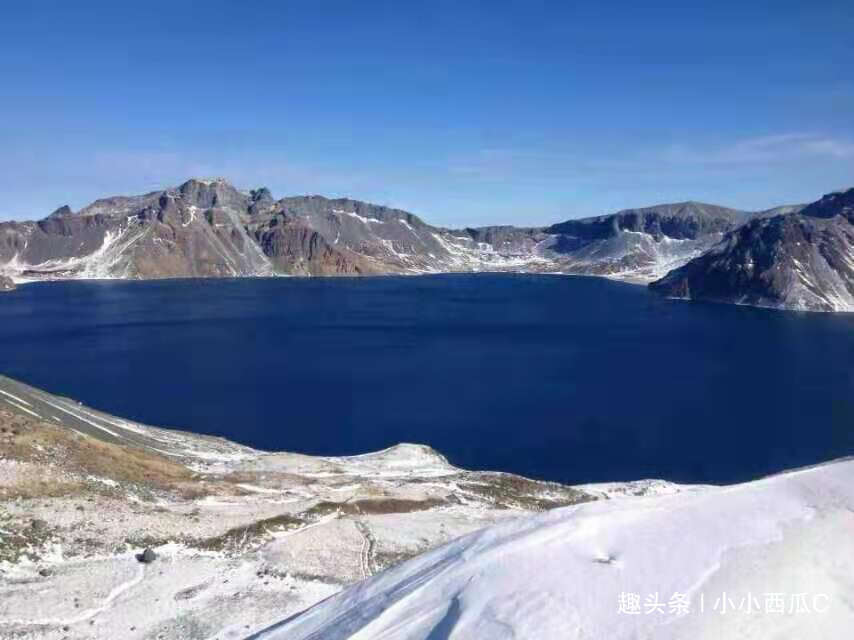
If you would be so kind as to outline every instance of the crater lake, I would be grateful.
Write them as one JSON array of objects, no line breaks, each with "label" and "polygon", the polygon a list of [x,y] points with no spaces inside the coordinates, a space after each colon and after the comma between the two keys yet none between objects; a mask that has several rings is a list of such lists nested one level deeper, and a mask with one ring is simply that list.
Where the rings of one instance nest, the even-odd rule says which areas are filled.
[{"label": "crater lake", "polygon": [[404,442],[429,444],[461,467],[503,471],[568,483],[656,478],[693,483],[730,483],[854,453],[854,315],[791,312],[666,300],[639,286],[594,278],[551,275],[476,274],[407,277],[45,282],[28,284],[0,296],[0,372],[113,414],[145,423],[222,436],[258,448],[326,455],[359,454]]}]

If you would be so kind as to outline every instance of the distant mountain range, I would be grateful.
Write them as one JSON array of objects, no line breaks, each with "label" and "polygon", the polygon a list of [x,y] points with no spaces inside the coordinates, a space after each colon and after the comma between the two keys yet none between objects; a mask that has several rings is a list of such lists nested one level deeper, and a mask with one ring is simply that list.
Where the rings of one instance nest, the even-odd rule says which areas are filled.
[{"label": "distant mountain range", "polygon": [[[266,187],[243,193],[222,179],[192,179],[177,187],[137,196],[103,198],[76,212],[65,205],[38,222],[0,222],[0,276],[16,282],[44,279],[96,278],[233,277],[288,275],[351,275],[494,271],[547,272],[602,276],[636,282],[654,282],[654,289],[670,296],[822,310],[848,310],[854,293],[851,268],[851,221],[830,215],[796,214],[803,205],[786,206],[755,213],[695,202],[661,205],[534,228],[504,226],[452,229],[431,226],[409,212],[353,200],[306,196],[275,199]],[[753,246],[758,230],[823,219],[826,231],[822,247],[835,247],[828,267],[836,276],[821,271],[809,295],[791,294],[792,288],[776,284],[765,291],[760,283],[722,275],[735,266],[719,264],[704,276],[710,250],[733,245]],[[811,241],[815,234],[802,237],[787,231],[780,242]]]},{"label": "distant mountain range", "polygon": [[558,271],[650,281],[718,242],[722,234],[749,219],[752,214],[693,202],[620,212],[614,215],[570,221],[544,228],[489,227],[452,230],[431,226],[411,213],[348,199],[329,199],[318,196],[291,197],[275,200],[266,188],[242,192],[223,180],[191,179],[178,187],[137,196],[104,198],[74,213],[66,205],[39,222],[0,223],[0,266],[12,279],[207,277],[228,276],[397,274],[467,271]]}]

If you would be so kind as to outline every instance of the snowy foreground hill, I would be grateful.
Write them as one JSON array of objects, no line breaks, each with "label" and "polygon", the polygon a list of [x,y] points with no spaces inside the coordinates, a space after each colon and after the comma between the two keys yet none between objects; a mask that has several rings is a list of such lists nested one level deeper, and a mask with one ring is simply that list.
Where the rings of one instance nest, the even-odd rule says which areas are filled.
[{"label": "snowy foreground hill", "polygon": [[263,452],[220,439],[137,424],[0,376],[0,639],[57,640],[68,639],[235,640],[259,631],[278,620],[298,613],[353,584],[461,536],[494,523],[584,501],[605,500],[614,495],[636,495],[684,490],[669,483],[647,482],[576,488],[499,473],[467,471],[453,466],[430,447],[403,444],[376,453],[347,457],[316,457],[283,452]]},{"label": "snowy foreground hill", "polygon": [[640,498],[593,502],[498,524],[466,536],[350,588],[303,613],[253,637],[267,640],[352,639],[398,640],[531,639],[758,639],[851,638],[854,630],[854,463],[848,460],[792,472],[747,484]]},{"label": "snowy foreground hill", "polygon": [[854,461],[841,461],[732,487],[679,486],[661,480],[568,487],[500,473],[466,471],[455,467],[428,446],[404,445],[357,457],[318,457],[256,450],[224,440],[137,424],[0,376],[0,637],[22,640],[123,639],[159,640],[316,639],[613,639],[850,638],[854,619]]}]

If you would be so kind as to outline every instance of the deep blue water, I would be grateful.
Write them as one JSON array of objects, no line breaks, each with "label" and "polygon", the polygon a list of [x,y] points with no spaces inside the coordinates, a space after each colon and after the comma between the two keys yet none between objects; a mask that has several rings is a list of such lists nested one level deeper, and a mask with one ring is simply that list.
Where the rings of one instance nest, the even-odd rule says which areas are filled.
[{"label": "deep blue water", "polygon": [[403,441],[429,443],[459,465],[569,482],[660,477],[689,482],[730,482],[854,453],[854,315],[787,313],[723,305],[692,304],[662,300],[642,287],[589,278],[500,275],[451,275],[401,278],[39,283],[0,296],[0,372],[115,414],[152,424],[220,435],[258,447],[321,454],[359,454]]}]

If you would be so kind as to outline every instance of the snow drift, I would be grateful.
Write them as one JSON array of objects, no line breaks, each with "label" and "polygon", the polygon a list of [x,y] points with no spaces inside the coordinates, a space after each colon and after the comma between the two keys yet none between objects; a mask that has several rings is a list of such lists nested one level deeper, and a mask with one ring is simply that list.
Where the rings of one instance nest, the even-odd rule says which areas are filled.
[{"label": "snow drift", "polygon": [[345,639],[400,640],[551,638],[651,639],[718,638],[849,638],[854,621],[854,461],[844,460],[735,486],[699,488],[671,495],[597,501],[499,524],[464,537],[349,588],[301,614],[273,625],[253,637],[269,640]]}]

